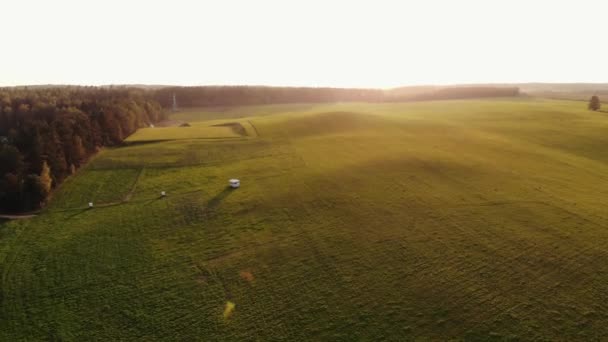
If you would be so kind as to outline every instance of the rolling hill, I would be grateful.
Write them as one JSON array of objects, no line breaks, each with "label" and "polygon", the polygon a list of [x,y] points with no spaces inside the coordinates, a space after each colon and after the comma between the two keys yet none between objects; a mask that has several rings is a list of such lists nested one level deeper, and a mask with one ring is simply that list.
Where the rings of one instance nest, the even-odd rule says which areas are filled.
[{"label": "rolling hill", "polygon": [[[104,149],[90,163],[64,183],[41,214],[33,219],[0,223],[0,267],[1,273],[0,340],[412,340],[600,340],[608,338],[608,264],[608,218],[605,199],[608,194],[608,114],[587,111],[583,103],[525,98],[404,103],[276,105],[194,109],[175,114],[173,119],[191,122],[197,134],[179,136],[191,128],[149,129],[135,134],[159,141]],[[215,124],[239,122],[249,134],[236,137],[226,130],[209,129]],[[241,188],[234,190],[227,187],[229,178],[241,179]]]}]

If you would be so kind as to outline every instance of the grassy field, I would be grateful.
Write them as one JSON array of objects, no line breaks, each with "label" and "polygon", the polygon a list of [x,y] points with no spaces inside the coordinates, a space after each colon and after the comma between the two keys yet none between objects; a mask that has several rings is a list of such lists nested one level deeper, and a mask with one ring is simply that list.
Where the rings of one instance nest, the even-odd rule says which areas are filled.
[{"label": "grassy field", "polygon": [[[170,140],[104,150],[56,193],[48,208],[38,218],[0,223],[0,267],[1,275],[0,340],[205,340],[464,340],[608,340],[608,210],[608,114],[587,111],[585,102],[521,99],[380,104],[349,104],[241,107],[214,111],[188,110],[174,116],[202,127],[237,120],[253,135],[235,140],[185,139],[171,131],[154,130],[155,140]],[[241,189],[227,188],[229,178],[241,178]],[[93,209],[83,209],[90,200],[100,204]],[[159,198],[160,190],[169,192],[167,198]]]},{"label": "grassy field", "polygon": [[217,107],[185,108],[180,110],[176,113],[172,114],[172,119],[187,122],[206,122],[210,120],[221,120],[238,118],[266,116],[276,114],[285,114],[293,112],[297,112],[314,109],[315,105],[309,104],[277,104],[275,105],[257,105],[247,106],[225,107]]},{"label": "grassy field", "polygon": [[125,140],[128,143],[173,140],[204,139],[237,138],[241,137],[229,127],[198,125],[190,127],[167,127],[145,128],[140,129]]}]

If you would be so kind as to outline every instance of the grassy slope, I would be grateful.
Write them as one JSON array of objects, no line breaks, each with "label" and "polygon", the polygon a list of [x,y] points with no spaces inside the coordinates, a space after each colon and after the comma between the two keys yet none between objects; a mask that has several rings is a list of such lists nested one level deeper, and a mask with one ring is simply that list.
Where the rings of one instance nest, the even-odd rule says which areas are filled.
[{"label": "grassy slope", "polygon": [[190,127],[168,127],[146,128],[140,129],[126,139],[126,142],[141,142],[152,141],[175,140],[200,139],[236,138],[241,137],[228,127],[215,127],[203,125],[197,125]]},{"label": "grassy slope", "polygon": [[[318,340],[444,338],[607,339],[608,237],[605,197],[608,193],[608,115],[589,112],[575,102],[523,100],[519,101],[459,101],[405,104],[342,104],[283,108],[285,116],[275,107],[245,107],[213,113],[187,113],[188,120],[232,118],[252,114],[259,138],[230,141],[186,140],[133,146],[105,151],[64,187],[44,214],[32,220],[0,224],[0,268],[2,272],[0,340],[60,338],[67,340],[168,339],[199,340],[255,339]],[[88,210],[80,209],[90,196],[109,204],[129,198],[129,202]],[[232,192],[225,187],[232,176],[242,179],[242,188]],[[222,316],[227,300],[237,304],[228,320]],[[169,191],[169,198],[158,199],[159,190]]]}]

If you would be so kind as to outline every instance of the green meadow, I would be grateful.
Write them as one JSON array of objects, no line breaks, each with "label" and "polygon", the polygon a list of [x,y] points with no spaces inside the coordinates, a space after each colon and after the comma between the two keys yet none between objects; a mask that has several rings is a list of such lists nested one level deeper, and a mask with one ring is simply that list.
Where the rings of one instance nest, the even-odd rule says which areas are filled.
[{"label": "green meadow", "polygon": [[[450,340],[608,340],[608,114],[588,111],[584,102],[519,98],[511,100],[469,100],[409,103],[281,105],[183,110],[171,118],[190,122],[192,127],[146,128],[128,139],[135,144],[103,150],[56,191],[46,209],[36,218],[0,223],[0,341],[45,340],[80,341],[103,340],[259,341]],[[248,134],[239,134],[221,123],[239,123]],[[239,190],[227,187],[231,177],[242,180]]]},{"label": "green meadow", "polygon": [[189,127],[168,127],[146,128],[140,129],[132,135],[125,139],[125,142],[129,143],[140,142],[149,142],[173,140],[204,139],[233,138],[237,138],[240,136],[231,129],[227,127],[200,125]]}]

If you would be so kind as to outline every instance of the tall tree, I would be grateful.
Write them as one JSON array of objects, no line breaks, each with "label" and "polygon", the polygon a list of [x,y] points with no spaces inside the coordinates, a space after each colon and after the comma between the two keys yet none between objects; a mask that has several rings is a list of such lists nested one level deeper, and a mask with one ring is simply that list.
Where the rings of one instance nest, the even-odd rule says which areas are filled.
[{"label": "tall tree", "polygon": [[595,96],[592,96],[589,102],[588,107],[589,110],[598,111],[601,107],[601,105],[600,100],[598,96],[594,95]]},{"label": "tall tree", "polygon": [[16,147],[9,145],[2,145],[0,148],[0,177],[8,173],[18,174],[21,173],[24,166],[23,162],[23,158],[19,151]]},{"label": "tall tree", "polygon": [[39,177],[40,187],[45,198],[50,192],[52,187],[52,179],[50,167],[48,165],[46,161],[44,161],[42,166],[42,170],[40,175]]},{"label": "tall tree", "polygon": [[72,144],[70,145],[72,157],[72,161],[76,163],[75,166],[80,166],[80,165],[82,161],[86,156],[86,151],[83,145],[82,138],[78,135],[73,135],[72,140]]}]

